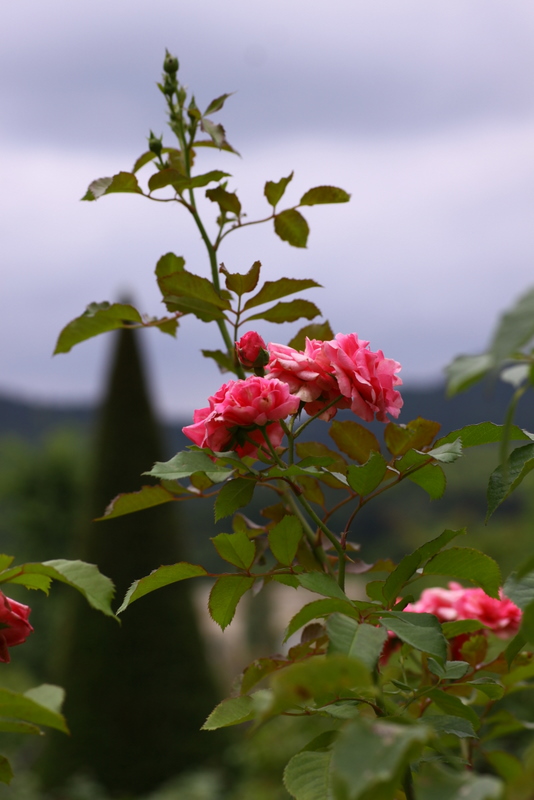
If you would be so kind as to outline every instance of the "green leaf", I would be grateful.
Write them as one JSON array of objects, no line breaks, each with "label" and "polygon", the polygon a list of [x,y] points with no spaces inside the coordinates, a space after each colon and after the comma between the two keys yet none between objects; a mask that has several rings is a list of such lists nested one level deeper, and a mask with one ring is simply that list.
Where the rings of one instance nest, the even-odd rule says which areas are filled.
[{"label": "green leaf", "polygon": [[304,751],[293,756],[285,767],[283,780],[285,788],[295,800],[333,800],[329,770],[331,758],[331,752],[322,752]]},{"label": "green leaf", "polygon": [[359,616],[359,612],[351,604],[349,600],[341,600],[337,598],[331,598],[313,601],[304,606],[290,621],[286,630],[284,638],[284,642],[297,631],[311,621],[320,617],[324,617],[335,612],[350,616]]},{"label": "green leaf", "polygon": [[[37,726],[27,722],[4,719],[0,718],[0,731],[8,733],[20,733],[30,735],[42,735],[42,730]],[[0,755],[0,772],[1,770],[1,761],[2,757]]]},{"label": "green leaf", "polygon": [[[65,733],[69,732],[65,719],[56,707],[52,708],[31,695],[37,690],[31,690],[24,694],[13,692],[6,689],[0,689],[0,716],[23,721],[38,726],[44,725],[61,731]],[[41,694],[37,691],[36,698],[40,698]],[[61,693],[59,687],[52,687]],[[48,696],[45,691],[44,696]]]},{"label": "green leaf", "polygon": [[468,662],[462,661],[448,661],[443,665],[431,658],[430,656],[427,660],[429,670],[439,678],[447,680],[456,680],[464,677],[471,668]]},{"label": "green leaf", "polygon": [[132,322],[140,326],[143,321],[138,311],[132,305],[124,304],[103,302],[90,304],[81,316],[73,320],[64,327],[59,336],[54,354],[69,352],[74,345],[105,332],[117,329],[133,327]]},{"label": "green leaf", "polygon": [[204,357],[208,358],[212,358],[218,365],[222,371],[235,371],[235,366],[232,359],[228,355],[228,354],[220,350],[209,350],[203,349],[201,351]]},{"label": "green leaf", "polygon": [[296,706],[308,705],[314,702],[319,707],[338,698],[346,692],[368,689],[372,684],[370,672],[364,664],[357,659],[340,654],[327,656],[317,656],[290,665],[273,673],[271,679],[271,686],[273,690],[272,704],[266,711],[271,716]]},{"label": "green leaf", "polygon": [[[233,152],[238,153],[229,144],[227,141],[224,127],[220,124],[213,123],[213,121],[203,116],[201,123],[202,130],[210,136],[216,146],[220,149],[228,149]],[[195,142],[195,146],[202,145],[204,142]]]},{"label": "green leaf", "polygon": [[256,288],[259,278],[261,266],[261,261],[255,261],[249,271],[245,274],[237,273],[230,273],[222,263],[219,271],[225,275],[227,289],[235,293],[240,297],[244,294],[252,291]]},{"label": "green leaf", "polygon": [[327,597],[337,598],[343,600],[348,600],[346,595],[333,578],[325,573],[315,572],[311,573],[302,573],[297,576],[300,585],[312,592],[320,594]]},{"label": "green leaf", "polygon": [[257,659],[244,670],[241,681],[240,694],[245,695],[254,686],[264,679],[268,675],[287,664],[287,660],[281,657],[277,658],[263,658]]},{"label": "green leaf", "polygon": [[[505,426],[499,425],[489,422],[484,422],[478,424],[468,425],[458,430],[453,431],[446,436],[439,439],[435,444],[438,446],[454,441],[460,437],[464,448],[501,442]],[[516,426],[511,426],[510,431],[510,440],[530,440],[531,438],[526,432]]]},{"label": "green leaf", "polygon": [[287,515],[269,531],[268,538],[271,551],[278,562],[286,566],[291,566],[296,555],[297,549],[302,536],[302,526],[297,516]]},{"label": "green leaf", "polygon": [[143,194],[134,174],[126,172],[120,172],[111,178],[103,178],[95,180],[90,184],[86,193],[81,199],[85,201],[93,201],[104,195],[112,193],[136,193]]},{"label": "green leaf", "polygon": [[346,800],[392,800],[396,796],[408,765],[417,758],[424,746],[430,742],[433,736],[432,728],[420,723],[409,725],[401,725],[387,721],[359,718],[350,722],[341,732],[333,747],[331,767],[334,797]]},{"label": "green leaf", "polygon": [[214,188],[206,190],[206,197],[213,202],[218,204],[221,212],[224,213],[224,212],[233,214],[237,217],[240,217],[242,208],[241,204],[236,193],[230,193],[220,185]]},{"label": "green leaf", "polygon": [[434,656],[443,662],[446,660],[447,646],[439,622],[434,615],[426,613],[402,612],[390,611],[383,614],[380,623],[387,630],[391,630],[402,640],[416,649]]},{"label": "green leaf", "polygon": [[476,620],[459,620],[455,621],[442,623],[442,628],[444,636],[448,639],[451,639],[464,633],[468,633],[480,630],[485,627],[483,624]]},{"label": "green leaf", "polygon": [[517,351],[524,345],[528,344],[534,336],[534,289],[529,289],[517,302],[513,307],[503,314],[495,331],[489,351],[494,363],[498,365]]},{"label": "green leaf", "polygon": [[242,696],[240,697],[227,699],[223,701],[211,712],[206,721],[202,726],[201,730],[213,730],[238,724],[252,719],[254,715],[254,708],[253,699],[249,696]]},{"label": "green leaf", "polygon": [[442,534],[426,543],[419,548],[415,552],[419,553],[421,557],[421,563],[429,559],[440,551],[451,541],[455,538],[461,535],[466,535],[468,529],[464,528],[463,529],[455,530],[446,529]]},{"label": "green leaf", "polygon": [[276,215],[274,219],[274,228],[275,232],[283,241],[287,241],[292,246],[306,248],[309,231],[309,227],[307,222],[303,216],[295,209],[288,209]]},{"label": "green leaf", "polygon": [[152,470],[144,474],[158,478],[168,480],[179,480],[183,478],[188,477],[197,472],[205,472],[214,483],[224,481],[231,475],[233,471],[215,464],[212,460],[206,453],[199,451],[188,451],[178,452],[173,458],[166,462],[156,462]]},{"label": "green leaf", "polygon": [[446,367],[447,385],[447,395],[451,397],[469,388],[477,382],[488,373],[494,363],[492,357],[488,354],[481,354],[483,355],[471,356],[461,355]]},{"label": "green leaf", "polygon": [[299,206],[311,206],[319,204],[331,204],[348,202],[351,196],[345,191],[339,188],[331,186],[319,186],[308,190],[301,198]]},{"label": "green leaf", "polygon": [[487,493],[488,507],[486,521],[506,498],[512,493],[534,467],[534,442],[514,450],[508,458],[505,465],[499,465],[491,475],[489,481]]},{"label": "green leaf", "polygon": [[195,298],[221,309],[229,309],[230,307],[228,300],[220,296],[214,288],[210,280],[189,272],[184,269],[161,277],[158,281],[161,290],[165,297],[182,298]]},{"label": "green leaf", "polygon": [[362,497],[366,496],[376,489],[380,484],[385,476],[387,471],[387,464],[382,455],[374,450],[369,457],[368,461],[363,466],[349,465],[347,472],[347,480],[351,488]]},{"label": "green leaf", "polygon": [[10,763],[6,757],[0,755],[0,782],[4,783],[9,785],[11,782],[14,776]]},{"label": "green leaf", "polygon": [[422,560],[420,552],[416,551],[404,557],[399,564],[387,578],[382,589],[382,594],[384,599],[389,607],[395,604],[400,591],[419,567]]},{"label": "green leaf", "polygon": [[250,540],[244,532],[239,532],[231,534],[221,533],[211,539],[219,555],[225,560],[241,569],[249,570],[255,558],[256,550],[254,542]]},{"label": "green leaf", "polygon": [[215,504],[215,522],[234,513],[236,510],[249,504],[253,496],[256,483],[256,481],[250,478],[236,478],[223,485],[217,497]]},{"label": "green leaf", "polygon": [[462,439],[458,439],[453,442],[440,445],[424,453],[428,456],[442,463],[451,463],[457,460],[462,454]]},{"label": "green leaf", "polygon": [[423,571],[424,575],[444,575],[463,580],[468,580],[481,587],[490,597],[499,598],[499,591],[502,581],[499,565],[489,556],[475,549],[454,547],[437,554],[427,563]]},{"label": "green leaf", "polygon": [[0,554],[0,571],[2,571],[6,569],[11,565],[14,560],[14,558],[15,557],[4,554]]},{"label": "green leaf", "polygon": [[312,279],[298,279],[282,278],[275,281],[266,281],[257,294],[247,300],[244,306],[244,310],[273,301],[285,296],[311,288],[320,287],[322,286]]},{"label": "green leaf", "polygon": [[177,256],[171,252],[164,255],[158,260],[155,270],[156,277],[159,279],[165,277],[174,273],[183,272],[185,267],[185,261],[183,257]]},{"label": "green leaf", "polygon": [[278,203],[284,194],[288,184],[292,180],[294,173],[292,172],[287,178],[281,178],[279,182],[266,181],[264,189],[264,194],[269,204],[275,207]]},{"label": "green leaf", "polygon": [[152,161],[156,156],[152,151],[146,151],[137,159],[132,170],[132,173],[136,173],[144,166]]},{"label": "green leaf", "polygon": [[[346,462],[340,454],[335,451],[330,449],[321,443],[311,441],[309,442],[298,442],[296,445],[297,454],[303,459],[310,457],[323,458],[323,457],[331,459],[331,464],[328,468],[329,471],[335,472],[344,475],[347,470],[347,466]],[[336,478],[335,485],[338,487],[339,483]],[[326,476],[321,476],[322,479]]]},{"label": "green leaf", "polygon": [[292,338],[288,344],[288,346],[298,350],[304,350],[306,338],[313,339],[320,341],[328,341],[334,338],[334,334],[329,323],[327,321],[323,323],[312,323],[300,329],[296,335]]},{"label": "green leaf", "polygon": [[390,422],[386,425],[384,433],[385,442],[390,452],[395,456],[403,455],[410,449],[420,449],[429,445],[442,427],[439,423],[431,421],[419,417],[403,425]]},{"label": "green leaf", "polygon": [[302,318],[311,319],[321,314],[316,305],[309,301],[300,299],[287,302],[281,302],[270,308],[247,318],[246,322],[258,319],[262,319],[274,323],[278,323],[292,322]]},{"label": "green leaf", "polygon": [[111,580],[99,572],[97,566],[77,560],[70,560],[58,559],[44,562],[40,564],[23,564],[23,571],[38,574],[43,574],[53,579],[67,584],[80,592],[92,607],[109,616],[114,616],[110,604],[113,598],[115,590]]},{"label": "green leaf", "polygon": [[329,434],[332,438],[340,450],[345,453],[352,459],[362,464],[366,464],[372,452],[380,452],[380,446],[378,440],[374,434],[366,428],[358,423],[350,420],[346,421],[336,421],[332,422],[329,430]]},{"label": "green leaf", "polygon": [[225,93],[212,101],[208,106],[203,116],[214,113],[222,109],[227,98],[231,96],[234,93]]},{"label": "green leaf", "polygon": [[530,603],[534,601],[534,573],[530,573],[519,578],[517,573],[513,572],[506,580],[503,587],[503,594],[519,607],[523,611]]},{"label": "green leaf", "polygon": [[234,616],[236,608],[241,598],[252,586],[255,578],[242,575],[232,575],[219,577],[212,588],[209,598],[208,609],[211,617],[223,630],[229,625]]},{"label": "green leaf", "polygon": [[379,658],[388,635],[386,629],[364,623],[360,623],[346,615],[334,612],[327,621],[327,631],[330,644],[328,653],[341,653],[351,657],[355,656],[371,671],[375,669]]},{"label": "green leaf", "polygon": [[135,581],[128,590],[120,607],[117,612],[117,615],[121,613],[132,603],[145,595],[165,586],[193,577],[205,576],[208,574],[203,567],[185,562],[180,562],[174,565],[162,566],[153,571],[147,576]]},{"label": "green leaf", "polygon": [[114,498],[107,507],[103,515],[94,521],[102,521],[128,514],[176,500],[176,495],[159,485],[155,486],[145,485],[139,491],[121,494]]},{"label": "green leaf", "polygon": [[534,643],[534,601],[525,606],[522,616],[520,634],[530,643]]},{"label": "green leaf", "polygon": [[425,714],[424,718],[425,724],[430,725],[439,734],[451,734],[461,739],[466,738],[478,738],[471,722],[465,718],[446,714],[432,715]]},{"label": "green leaf", "polygon": [[416,795],[418,800],[503,800],[504,792],[504,787],[501,781],[495,777],[485,776],[480,776],[464,770],[460,772],[444,768],[436,763],[422,764],[416,778]]},{"label": "green leaf", "polygon": [[158,171],[151,176],[148,181],[148,188],[151,193],[158,190],[174,184],[177,191],[182,191],[180,184],[183,183],[187,183],[188,181],[181,172],[174,168],[167,168]]},{"label": "green leaf", "polygon": [[436,464],[429,464],[407,475],[408,479],[419,486],[426,491],[432,500],[441,498],[445,492],[446,486],[446,477],[441,467]]},{"label": "green leaf", "polygon": [[476,732],[479,728],[481,723],[478,715],[471,707],[464,704],[460,698],[438,689],[433,689],[428,692],[428,697],[446,714],[460,717],[469,721]]}]

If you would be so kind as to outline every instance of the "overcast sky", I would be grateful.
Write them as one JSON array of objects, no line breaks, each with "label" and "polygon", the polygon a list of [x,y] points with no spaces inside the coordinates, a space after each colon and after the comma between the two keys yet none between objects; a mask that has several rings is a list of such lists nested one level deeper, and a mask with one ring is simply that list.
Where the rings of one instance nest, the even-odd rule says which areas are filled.
[{"label": "overcast sky", "polygon": [[[444,365],[460,352],[475,352],[485,347],[497,315],[534,281],[532,215],[534,203],[534,6],[530,0],[462,0],[335,0],[313,6],[308,0],[249,0],[133,3],[129,0],[23,0],[3,5],[0,32],[0,239],[1,269],[0,320],[0,392],[35,400],[90,401],[100,394],[110,337],[81,344],[69,354],[50,358],[59,330],[91,301],[112,300],[129,291],[140,309],[154,315],[163,311],[152,275],[158,257],[169,250],[185,257],[189,270],[209,274],[197,232],[180,209],[125,195],[108,196],[95,203],[78,202],[92,180],[130,167],[145,148],[149,129],[167,136],[162,98],[157,88],[165,46],[180,57],[180,79],[193,90],[201,107],[225,91],[236,91],[218,117],[241,158],[209,151],[198,167],[226,169],[250,217],[268,212],[262,184],[296,171],[286,199],[293,204],[308,187],[321,184],[339,185],[353,195],[349,205],[306,209],[311,231],[307,250],[293,249],[275,237],[269,224],[230,236],[220,254],[230,271],[245,270],[258,258],[264,264],[264,277],[311,277],[326,287],[308,292],[337,332],[355,332],[403,364],[403,378],[410,383],[438,380]],[[200,362],[199,348],[218,348],[217,329],[186,318],[175,341],[156,331],[143,331],[159,408],[169,417],[190,413],[225,381],[212,362]],[[267,340],[286,342],[299,325],[261,327]]]}]

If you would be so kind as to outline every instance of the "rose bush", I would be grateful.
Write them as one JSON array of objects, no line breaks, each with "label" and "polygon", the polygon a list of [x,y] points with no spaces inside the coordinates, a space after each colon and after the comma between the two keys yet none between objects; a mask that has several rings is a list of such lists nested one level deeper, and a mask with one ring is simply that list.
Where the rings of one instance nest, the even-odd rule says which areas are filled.
[{"label": "rose bush", "polygon": [[2,626],[0,629],[0,662],[6,663],[10,661],[9,647],[24,643],[29,634],[33,632],[33,628],[27,620],[31,611],[30,607],[7,597],[0,591],[0,623]]}]

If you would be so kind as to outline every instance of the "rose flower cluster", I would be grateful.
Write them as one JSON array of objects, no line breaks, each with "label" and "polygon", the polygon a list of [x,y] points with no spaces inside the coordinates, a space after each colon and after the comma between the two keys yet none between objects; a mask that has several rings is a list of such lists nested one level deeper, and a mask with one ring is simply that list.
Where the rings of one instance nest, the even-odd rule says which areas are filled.
[{"label": "rose flower cluster", "polygon": [[31,610],[28,606],[6,597],[1,591],[0,593],[0,631],[0,662],[6,663],[10,661],[10,657],[8,648],[23,643],[33,630],[28,618]]},{"label": "rose flower cluster", "polygon": [[267,435],[273,448],[282,443],[283,431],[280,421],[302,410],[311,416],[318,415],[321,419],[330,420],[339,409],[350,409],[363,420],[387,422],[387,414],[397,418],[403,403],[400,393],[395,387],[403,383],[398,376],[400,363],[384,357],[382,351],[372,352],[367,341],[360,340],[356,334],[338,334],[332,341],[306,340],[304,352],[279,344],[266,344],[258,334],[252,331],[244,335],[236,345],[236,355],[243,366],[256,372],[254,376],[224,384],[217,393],[209,398],[208,407],[194,411],[194,424],[183,428],[183,432],[197,445],[219,452],[233,448],[239,455],[255,455]]}]

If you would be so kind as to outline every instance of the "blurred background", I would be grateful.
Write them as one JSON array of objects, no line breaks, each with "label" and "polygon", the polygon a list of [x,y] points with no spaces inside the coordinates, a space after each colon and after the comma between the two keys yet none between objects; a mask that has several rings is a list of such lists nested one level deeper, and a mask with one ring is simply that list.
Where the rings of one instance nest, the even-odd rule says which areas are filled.
[{"label": "blurred background", "polygon": [[[440,6],[420,0],[331,1],[326,9],[300,0],[181,4],[158,0],[137,8],[125,0],[82,2],[24,0],[3,8],[0,32],[1,154],[0,235],[0,516],[1,550],[26,560],[84,556],[101,564],[127,562],[123,574],[109,574],[122,586],[171,557],[206,563],[212,558],[212,509],[185,507],[161,529],[175,531],[170,542],[152,535],[159,523],[145,511],[135,532],[131,520],[121,532],[91,521],[117,491],[135,489],[118,464],[105,489],[99,481],[117,451],[142,428],[155,432],[130,459],[143,465],[170,456],[184,444],[180,429],[223,381],[213,362],[201,359],[199,349],[218,347],[212,327],[186,318],[175,340],[156,331],[143,331],[132,346],[108,335],[82,344],[70,354],[50,358],[59,330],[91,301],[115,300],[129,292],[139,309],[152,315],[163,312],[152,272],[159,257],[168,250],[184,256],[191,272],[209,275],[197,230],[179,210],[127,195],[106,197],[92,204],[78,202],[91,180],[129,169],[144,150],[150,128],[172,144],[158,88],[165,47],[180,57],[180,80],[193,91],[201,108],[223,92],[235,92],[217,117],[242,158],[219,152],[199,156],[198,167],[226,169],[249,217],[265,215],[264,182],[296,172],[285,197],[292,204],[310,186],[333,183],[353,194],[349,205],[306,209],[311,232],[307,250],[295,250],[274,236],[270,226],[247,229],[227,239],[220,253],[229,271],[244,271],[260,258],[265,277],[311,277],[326,287],[308,294],[337,331],[356,332],[403,365],[405,421],[419,415],[443,421],[444,432],[484,418],[501,423],[508,397],[504,390],[480,388],[447,402],[442,386],[442,369],[456,354],[484,349],[496,318],[532,281],[534,153],[534,9],[528,1],[454,0]],[[32,604],[35,633],[2,669],[2,685],[21,690],[47,679],[65,684],[74,659],[79,669],[69,717],[94,734],[83,755],[50,736],[46,745],[9,740],[18,772],[14,785],[0,796],[33,800],[63,784],[68,799],[140,796],[189,800],[276,800],[289,797],[279,786],[283,764],[304,742],[299,726],[267,727],[253,737],[238,733],[218,743],[206,732],[184,765],[184,744],[240,670],[259,654],[278,652],[292,597],[255,597],[222,638],[199,611],[194,630],[178,630],[186,608],[201,608],[205,586],[195,594],[161,594],[175,616],[154,633],[156,644],[174,632],[169,664],[185,664],[187,648],[195,644],[200,660],[174,681],[192,695],[191,674],[203,675],[216,660],[218,674],[203,682],[190,731],[179,726],[162,677],[145,672],[157,646],[128,650],[132,685],[159,683],[162,694],[146,703],[137,727],[118,706],[113,719],[123,722],[123,752],[112,756],[93,699],[113,690],[98,657],[89,680],[81,669],[97,646],[111,659],[110,647],[130,647],[108,620],[77,617],[71,593],[54,590],[49,600],[20,592],[16,599]],[[484,528],[484,486],[497,453],[472,454],[451,471],[446,498],[431,503],[417,487],[390,494],[378,510],[370,506],[357,535],[367,562],[385,553],[395,558],[447,527],[469,526],[469,543],[497,557],[506,573],[516,563],[509,541],[527,550],[533,511],[528,484]],[[171,747],[163,762],[135,771],[149,756],[126,757],[124,752],[154,752],[158,726]],[[138,644],[162,613],[146,606],[147,619],[132,622],[132,640]],[[268,341],[287,341],[299,326],[263,326],[260,331]],[[527,406],[519,409],[519,422],[532,429],[532,414]],[[125,697],[139,699],[117,666]],[[128,371],[128,396],[119,392],[122,369]],[[152,712],[168,705],[166,722]],[[94,679],[94,695],[78,693]],[[93,631],[77,644],[75,631]],[[135,746],[125,735],[138,727]]]}]

